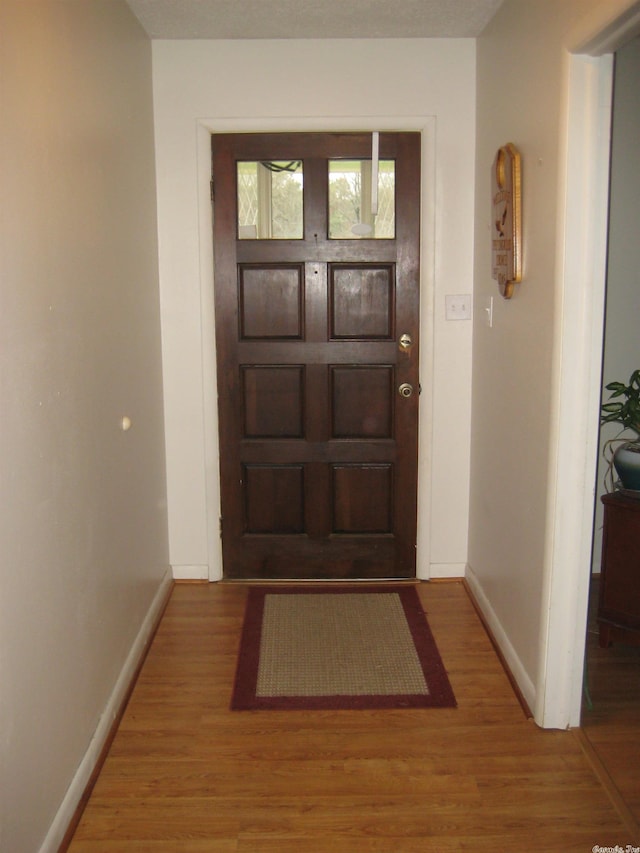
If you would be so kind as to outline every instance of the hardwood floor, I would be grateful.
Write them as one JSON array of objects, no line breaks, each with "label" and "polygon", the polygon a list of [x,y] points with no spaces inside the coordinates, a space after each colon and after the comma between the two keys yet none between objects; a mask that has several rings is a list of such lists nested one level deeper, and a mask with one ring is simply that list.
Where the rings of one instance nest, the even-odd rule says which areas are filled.
[{"label": "hardwood floor", "polygon": [[230,584],[176,586],[102,770],[69,848],[74,853],[143,851],[205,853],[448,853],[452,851],[589,851],[595,846],[639,844],[638,827],[617,809],[574,732],[544,731],[526,718],[461,582],[420,584],[419,592],[458,701],[458,709],[312,712],[230,712],[229,706],[246,593],[245,586]]},{"label": "hardwood floor", "polygon": [[584,733],[607,772],[613,784],[638,823],[640,823],[640,635],[621,632],[609,648],[600,648],[598,641],[597,606],[599,577],[595,575],[592,581],[587,648],[586,682],[588,686],[588,696],[583,704],[582,723]]}]

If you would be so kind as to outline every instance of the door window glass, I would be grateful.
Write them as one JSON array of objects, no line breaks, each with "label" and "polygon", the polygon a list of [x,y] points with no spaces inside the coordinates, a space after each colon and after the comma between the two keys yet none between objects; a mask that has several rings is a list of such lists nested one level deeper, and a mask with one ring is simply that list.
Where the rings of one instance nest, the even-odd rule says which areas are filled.
[{"label": "door window glass", "polygon": [[372,160],[329,160],[329,238],[334,239],[395,239],[395,162],[391,160],[380,160],[378,166],[377,198],[378,204],[377,213],[372,211]]},{"label": "door window glass", "polygon": [[237,163],[237,189],[238,235],[239,239],[303,239],[303,161],[242,161]]}]

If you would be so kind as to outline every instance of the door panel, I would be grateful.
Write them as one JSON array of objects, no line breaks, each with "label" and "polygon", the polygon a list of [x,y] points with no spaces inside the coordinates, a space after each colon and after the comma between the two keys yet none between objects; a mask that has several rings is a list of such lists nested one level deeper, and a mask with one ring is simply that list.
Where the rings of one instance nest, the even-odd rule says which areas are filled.
[{"label": "door panel", "polygon": [[393,439],[393,384],[394,372],[389,365],[369,366],[353,365],[331,366],[331,395],[332,439],[365,439],[376,438]]},{"label": "door panel", "polygon": [[[226,578],[394,578],[415,576],[419,302],[419,185],[420,143],[418,134],[380,134],[380,156],[384,161],[380,202],[385,222],[379,226],[370,206],[371,134],[327,134],[221,135],[213,137],[215,296],[220,435],[223,559]],[[364,239],[350,224],[354,218],[368,221]],[[344,236],[329,237],[328,210],[331,203],[333,232]],[[413,386],[412,396],[400,396],[400,385]],[[411,344],[400,345],[402,334],[411,336]],[[334,182],[329,194],[329,168]]]},{"label": "door panel", "polygon": [[239,265],[239,289],[240,331],[241,340],[304,339],[304,328],[303,298],[304,292],[304,265],[275,266]]},{"label": "door panel", "polygon": [[304,366],[289,366],[241,365],[243,392],[244,428],[242,435],[243,440],[262,438],[268,439],[289,438],[304,438],[304,421],[303,398],[305,384],[304,373]]},{"label": "door panel", "polygon": [[332,534],[393,534],[392,497],[392,466],[388,464],[370,465],[349,465],[333,465],[333,495],[334,517]]},{"label": "door panel", "polygon": [[395,287],[393,279],[393,265],[388,265],[383,267],[375,265],[361,266],[331,264],[329,268],[330,294],[331,338],[335,340],[341,339],[373,340],[390,340],[393,336],[393,314]]}]

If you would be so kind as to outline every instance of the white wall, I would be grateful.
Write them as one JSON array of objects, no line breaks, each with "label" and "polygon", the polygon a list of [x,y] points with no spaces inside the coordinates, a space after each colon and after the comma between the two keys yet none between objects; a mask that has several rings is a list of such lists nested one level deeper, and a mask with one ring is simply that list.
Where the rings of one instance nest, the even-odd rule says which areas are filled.
[{"label": "white wall", "polygon": [[444,322],[444,294],[472,292],[475,87],[475,43],[471,40],[293,41],[154,41],[153,46],[165,407],[171,562],[177,577],[221,577],[221,565],[216,533],[219,515],[212,319],[210,312],[212,277],[208,193],[210,131],[377,129],[424,129],[421,406],[418,568],[421,577],[464,574],[467,556],[471,322]]},{"label": "white wall", "polygon": [[[638,338],[638,318],[640,314],[640,243],[638,239],[638,223],[640,219],[640,156],[638,150],[640,135],[640,39],[636,39],[616,53],[614,87],[611,174],[610,226],[607,283],[606,327],[603,368],[603,399],[607,400],[610,394],[604,387],[610,381],[627,381],[632,371],[640,367],[640,344]],[[602,451],[605,442],[618,436],[621,428],[619,424],[608,424],[602,428],[598,474],[598,492],[594,528],[593,569],[599,573],[601,556],[603,512],[600,496],[611,489],[611,478]]]},{"label": "white wall", "polygon": [[[606,220],[606,196],[601,185],[602,151],[606,157],[610,93],[597,88],[608,81],[607,62],[571,61],[568,51],[601,33],[632,4],[626,0],[507,0],[478,41],[476,235],[473,404],[470,518],[469,578],[524,694],[543,726],[576,723],[576,699],[579,707],[584,633],[590,545],[584,527],[593,507],[597,422],[592,380],[598,369],[601,343],[597,331],[600,256],[589,240]],[[511,301],[501,300],[490,277],[490,167],[498,147],[509,140],[519,146],[523,162],[523,215],[524,277]],[[485,326],[482,308],[494,294],[494,328]],[[558,450],[568,444],[573,455],[567,463],[559,457]],[[561,478],[560,470],[570,473],[568,481]]]},{"label": "white wall", "polygon": [[[99,750],[94,735],[109,728],[117,688],[123,690],[123,669],[136,663],[131,656],[169,574],[166,518],[150,44],[124,2],[110,0],[74,3],[3,0],[0,7],[2,97],[0,307],[0,526],[0,850],[16,853],[55,850],[83,786],[89,752]],[[124,414],[133,420],[129,432],[119,429]]]}]

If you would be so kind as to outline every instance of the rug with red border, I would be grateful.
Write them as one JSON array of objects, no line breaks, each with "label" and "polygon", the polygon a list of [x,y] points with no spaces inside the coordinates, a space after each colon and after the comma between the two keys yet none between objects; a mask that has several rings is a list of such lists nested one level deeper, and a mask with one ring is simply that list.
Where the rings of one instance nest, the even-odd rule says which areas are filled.
[{"label": "rug with red border", "polygon": [[408,585],[343,585],[293,586],[287,585],[249,587],[231,706],[233,710],[418,708],[455,707],[456,701],[445,669],[415,587]]}]

